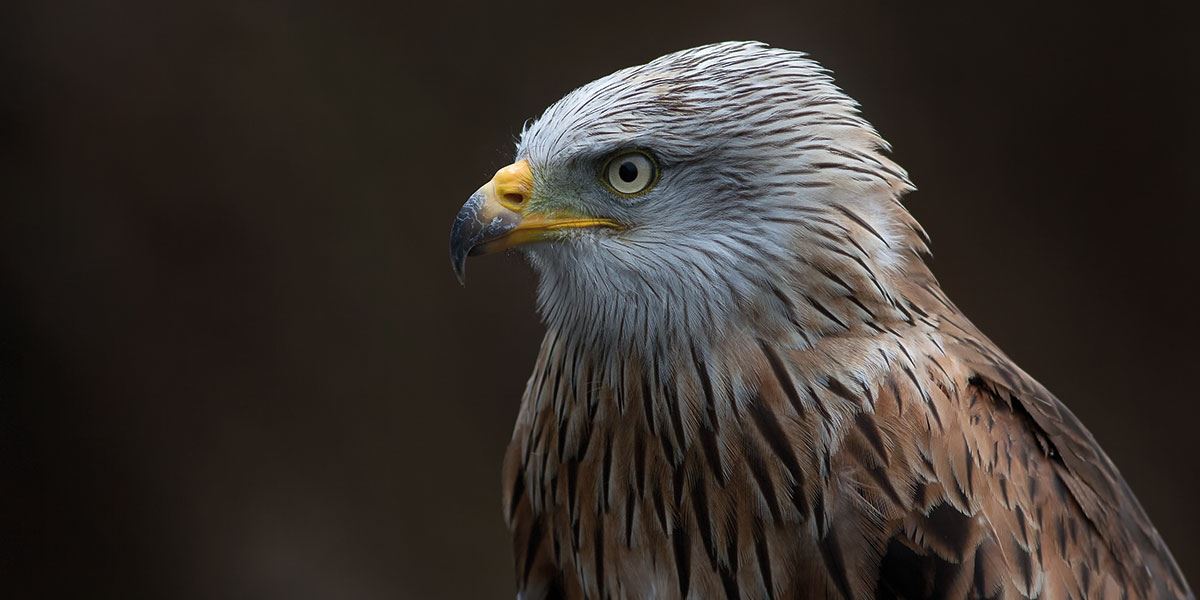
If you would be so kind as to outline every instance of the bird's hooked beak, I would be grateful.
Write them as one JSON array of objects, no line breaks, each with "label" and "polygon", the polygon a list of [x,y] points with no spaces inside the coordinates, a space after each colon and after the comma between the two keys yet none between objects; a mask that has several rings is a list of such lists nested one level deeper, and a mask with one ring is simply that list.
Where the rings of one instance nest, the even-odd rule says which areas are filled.
[{"label": "bird's hooked beak", "polygon": [[537,210],[527,210],[533,191],[533,178],[528,160],[521,160],[499,170],[492,179],[473,194],[459,211],[451,227],[450,242],[450,255],[452,267],[460,283],[465,283],[465,261],[467,257],[496,252],[522,245],[556,238],[565,231],[594,227],[620,228],[616,222],[556,209],[549,213]]}]

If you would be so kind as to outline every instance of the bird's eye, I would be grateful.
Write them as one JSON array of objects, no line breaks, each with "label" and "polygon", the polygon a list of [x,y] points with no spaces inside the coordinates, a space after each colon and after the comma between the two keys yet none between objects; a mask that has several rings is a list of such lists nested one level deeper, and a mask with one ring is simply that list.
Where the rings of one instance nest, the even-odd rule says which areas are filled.
[{"label": "bird's eye", "polygon": [[607,164],[604,170],[604,177],[609,186],[618,193],[624,195],[635,195],[646,191],[657,181],[657,169],[652,159],[644,153],[635,151],[621,154],[611,159]]}]

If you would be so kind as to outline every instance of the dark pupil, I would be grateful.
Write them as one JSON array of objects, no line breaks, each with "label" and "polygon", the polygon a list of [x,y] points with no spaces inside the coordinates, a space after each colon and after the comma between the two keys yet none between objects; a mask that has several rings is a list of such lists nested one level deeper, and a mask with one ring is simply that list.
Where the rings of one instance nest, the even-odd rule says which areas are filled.
[{"label": "dark pupil", "polygon": [[621,164],[618,170],[618,174],[621,180],[627,183],[631,183],[637,178],[638,170],[635,164],[630,161],[626,161]]}]

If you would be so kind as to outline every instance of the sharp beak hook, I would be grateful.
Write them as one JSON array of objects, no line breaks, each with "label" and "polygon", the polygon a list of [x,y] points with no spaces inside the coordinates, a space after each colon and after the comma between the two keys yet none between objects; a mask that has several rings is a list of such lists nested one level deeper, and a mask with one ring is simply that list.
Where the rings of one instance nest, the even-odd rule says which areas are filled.
[{"label": "sharp beak hook", "polygon": [[465,285],[465,263],[468,256],[479,254],[482,246],[488,242],[501,238],[512,231],[520,223],[520,216],[516,213],[488,202],[485,190],[482,188],[470,197],[457,214],[452,225],[449,243],[451,266],[460,284]]}]

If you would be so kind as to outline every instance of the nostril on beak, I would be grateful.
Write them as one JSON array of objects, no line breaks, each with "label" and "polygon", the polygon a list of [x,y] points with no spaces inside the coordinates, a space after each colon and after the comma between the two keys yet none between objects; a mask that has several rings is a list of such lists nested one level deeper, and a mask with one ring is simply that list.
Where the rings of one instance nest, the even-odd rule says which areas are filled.
[{"label": "nostril on beak", "polygon": [[522,160],[498,170],[490,183],[496,200],[511,210],[520,211],[530,201],[533,184],[528,161]]}]

